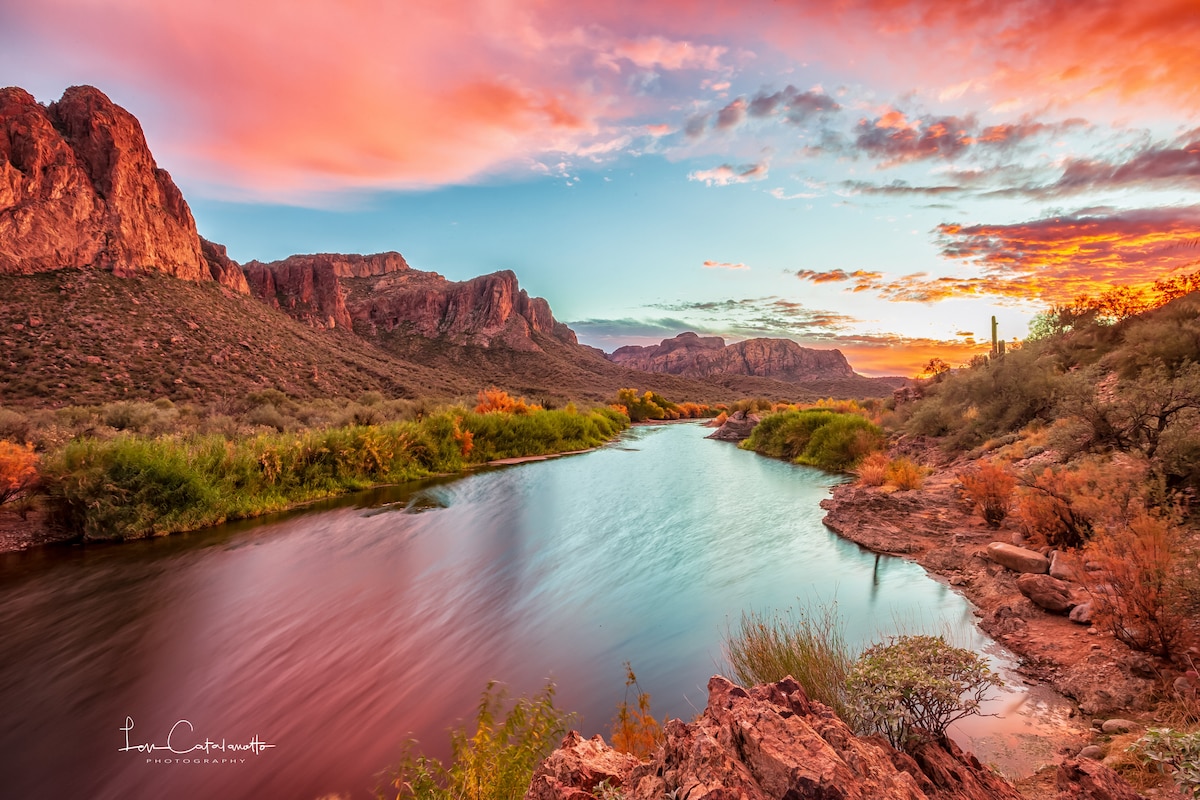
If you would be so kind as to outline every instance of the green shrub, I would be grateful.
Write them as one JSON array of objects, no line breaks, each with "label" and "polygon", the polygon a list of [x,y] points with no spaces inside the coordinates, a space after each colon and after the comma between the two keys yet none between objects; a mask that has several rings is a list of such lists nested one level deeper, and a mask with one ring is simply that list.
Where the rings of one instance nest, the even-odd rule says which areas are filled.
[{"label": "green shrub", "polygon": [[451,731],[452,756],[449,764],[419,754],[416,741],[407,742],[401,761],[384,774],[385,784],[376,790],[377,797],[404,800],[520,800],[529,788],[533,773],[540,761],[559,743],[566,732],[571,717],[555,708],[553,702],[554,687],[551,683],[536,697],[518,699],[500,721],[505,694],[489,682],[478,707],[473,735],[462,729]]},{"label": "green shrub", "polygon": [[733,677],[744,686],[776,682],[790,675],[802,685],[810,697],[830,707],[845,720],[851,719],[846,689],[847,679],[855,658],[842,634],[843,628],[835,603],[809,610],[789,611],[769,617],[753,612],[743,612],[737,632],[726,631],[723,649]]},{"label": "green shrub", "polygon": [[[606,409],[582,414],[563,411],[538,411],[527,415],[473,414],[460,408],[440,411],[416,421],[326,428],[290,433],[274,432],[239,438],[231,425],[218,434],[150,438],[125,434],[108,440],[86,438],[72,441],[48,457],[44,472],[49,507],[64,527],[79,531],[83,539],[134,538],[186,530],[277,510],[299,502],[435,474],[457,472],[469,464],[497,459],[585,449],[605,443],[629,423],[626,417]],[[264,400],[250,414],[268,413],[275,407]]]},{"label": "green shrub", "polygon": [[927,737],[940,738],[953,721],[978,713],[980,704],[990,689],[1000,684],[983,659],[971,651],[950,646],[939,636],[913,635],[889,638],[888,643],[874,645],[863,652],[851,670],[846,685],[852,701],[852,718],[861,733],[881,733],[897,749],[907,748]]},{"label": "green shrub", "polygon": [[1187,733],[1164,728],[1149,728],[1146,733],[1129,747],[1129,751],[1156,765],[1163,772],[1169,772],[1182,792],[1193,798],[1200,798],[1200,732]]},{"label": "green shrub", "polygon": [[797,463],[837,472],[847,471],[866,455],[883,446],[883,431],[860,414],[810,409],[781,411],[765,416],[741,446],[767,456],[786,459]]}]

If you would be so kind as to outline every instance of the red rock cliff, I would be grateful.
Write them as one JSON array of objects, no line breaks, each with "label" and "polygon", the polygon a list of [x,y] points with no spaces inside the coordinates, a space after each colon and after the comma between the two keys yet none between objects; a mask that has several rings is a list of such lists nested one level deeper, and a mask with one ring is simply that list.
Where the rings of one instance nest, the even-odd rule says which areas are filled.
[{"label": "red rock cliff", "polygon": [[615,351],[608,357],[614,362],[634,369],[703,378],[723,374],[746,375],[796,381],[856,376],[841,351],[804,348],[788,339],[756,338],[728,345],[720,337],[699,337],[695,333],[687,332],[652,347],[626,346]]},{"label": "red rock cliff", "polygon": [[243,267],[253,295],[315,326],[352,328],[368,336],[396,330],[429,338],[447,338],[455,343],[491,346],[495,341],[517,349],[538,349],[532,335],[545,333],[575,344],[574,332],[554,320],[548,303],[521,290],[512,271],[503,271],[461,282],[452,282],[435,273],[411,269],[399,253],[390,252],[366,256],[333,254],[299,255],[266,264],[252,260]]},{"label": "red rock cliff", "polygon": [[156,167],[138,120],[92,86],[70,87],[59,101],[44,107],[21,88],[0,89],[0,274],[27,274],[64,268],[102,268],[123,276],[141,271],[158,271],[195,282],[212,279],[190,210],[167,172]]}]

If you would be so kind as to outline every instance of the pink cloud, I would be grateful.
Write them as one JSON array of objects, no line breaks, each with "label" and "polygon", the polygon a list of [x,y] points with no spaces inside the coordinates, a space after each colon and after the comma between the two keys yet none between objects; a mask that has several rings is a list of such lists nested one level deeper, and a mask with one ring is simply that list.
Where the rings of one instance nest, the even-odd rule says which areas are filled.
[{"label": "pink cloud", "polygon": [[709,269],[749,270],[749,266],[744,263],[738,262],[720,262],[712,260],[705,260],[702,266]]}]

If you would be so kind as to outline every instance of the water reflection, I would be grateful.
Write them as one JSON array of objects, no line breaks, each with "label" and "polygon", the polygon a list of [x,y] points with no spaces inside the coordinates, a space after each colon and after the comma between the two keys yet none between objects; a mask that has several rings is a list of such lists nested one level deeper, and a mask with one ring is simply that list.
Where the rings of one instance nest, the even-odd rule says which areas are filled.
[{"label": "water reflection", "polygon": [[[721,635],[744,609],[782,609],[803,599],[836,597],[853,641],[868,642],[889,631],[970,622],[966,602],[911,564],[866,553],[823,528],[818,503],[834,479],[702,439],[705,430],[691,425],[635,430],[618,446],[583,455],[384,491],[254,524],[123,546],[75,548],[10,555],[0,559],[0,696],[6,723],[0,734],[0,771],[11,796],[174,797],[306,797],[335,791],[367,796],[375,772],[394,759],[403,739],[416,736],[436,755],[446,754],[446,727],[471,714],[487,680],[503,680],[514,693],[535,692],[549,677],[557,681],[560,706],[579,711],[585,735],[605,731],[623,690],[622,662],[631,660],[658,713],[689,717],[704,706],[706,680],[718,667]],[[237,765],[153,764],[140,754],[119,751],[125,718],[132,717],[141,741],[162,741],[176,721],[186,718],[202,735],[242,742],[255,735],[278,746]]]}]

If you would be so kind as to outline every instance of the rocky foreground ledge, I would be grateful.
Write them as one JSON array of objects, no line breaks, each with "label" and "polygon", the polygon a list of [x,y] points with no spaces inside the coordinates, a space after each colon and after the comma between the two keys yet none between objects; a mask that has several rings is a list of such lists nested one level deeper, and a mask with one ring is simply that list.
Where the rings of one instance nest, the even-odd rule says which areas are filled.
[{"label": "rocky foreground ledge", "polygon": [[[881,737],[859,737],[825,705],[809,699],[801,686],[791,678],[746,690],[717,675],[708,684],[709,695],[706,709],[692,724],[673,719],[664,727],[665,740],[646,762],[611,748],[598,736],[587,741],[574,731],[538,766],[525,800],[594,800],[598,797],[619,797],[623,800],[809,800],[921,800],[1017,800],[1023,796],[1006,781],[946,739],[927,742],[909,754],[896,751]],[[1118,774],[1100,763],[1086,759],[1067,759],[1057,770],[1055,800],[1135,800],[1140,797]]]}]

